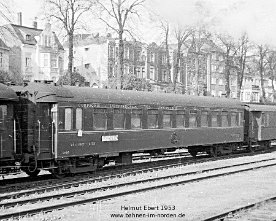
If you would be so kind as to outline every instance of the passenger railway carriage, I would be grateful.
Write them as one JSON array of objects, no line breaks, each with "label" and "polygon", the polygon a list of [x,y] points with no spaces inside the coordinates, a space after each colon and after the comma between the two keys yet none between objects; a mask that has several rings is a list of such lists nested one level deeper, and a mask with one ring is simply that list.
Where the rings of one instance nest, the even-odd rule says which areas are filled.
[{"label": "passenger railway carriage", "polygon": [[40,169],[47,169],[57,176],[68,173],[74,173],[93,170],[113,160],[118,163],[131,163],[133,153],[142,152],[148,152],[152,154],[160,154],[166,151],[172,151],[177,148],[186,147],[193,157],[200,151],[204,151],[213,156],[220,154],[231,153],[244,142],[244,133],[243,120],[244,108],[241,102],[234,100],[219,98],[188,96],[171,94],[125,91],[64,86],[58,86],[30,83],[29,85],[21,89],[20,119],[26,120],[22,123],[22,132],[25,138],[23,147],[25,171],[31,175],[36,175]]}]

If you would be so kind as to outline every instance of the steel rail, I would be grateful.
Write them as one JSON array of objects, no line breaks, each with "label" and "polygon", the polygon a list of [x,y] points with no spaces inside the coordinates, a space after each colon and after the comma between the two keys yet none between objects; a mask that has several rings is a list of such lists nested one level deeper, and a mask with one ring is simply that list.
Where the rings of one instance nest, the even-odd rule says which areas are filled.
[{"label": "steel rail", "polygon": [[273,196],[273,197],[260,201],[254,203],[241,207],[225,212],[208,218],[207,218],[202,221],[210,221],[219,220],[223,220],[229,216],[230,214],[231,216],[240,212],[244,210],[247,210],[254,207],[270,201],[274,201],[276,200],[276,196]]},{"label": "steel rail", "polygon": [[[197,178],[194,178],[186,180],[176,181],[168,183],[162,184],[156,184],[153,186],[148,187],[144,187],[133,190],[125,191],[118,193],[114,193],[103,196],[86,199],[76,200],[74,202],[70,202],[48,206],[34,209],[6,214],[0,215],[0,219],[17,218],[28,214],[30,215],[35,214],[41,212],[52,211],[56,209],[61,209],[70,206],[82,204],[89,202],[94,202],[102,200],[105,200],[121,196],[152,190],[161,188],[168,187],[175,185],[186,184],[198,181],[200,181],[238,173],[269,167],[276,166],[276,163],[242,169],[234,171],[218,173],[219,174],[210,175]],[[15,205],[19,205],[22,203],[27,203],[48,200],[55,198],[67,197],[77,195],[82,195],[88,193],[94,192],[99,190],[104,191],[109,189],[113,189],[128,186],[149,182],[158,181],[164,179],[169,179],[181,176],[181,174],[174,174],[176,175],[171,175],[163,177],[151,178],[145,180],[135,181],[127,183],[96,188],[90,189],[55,195],[32,199],[20,202],[18,201],[16,202],[6,203],[7,206]],[[0,205],[0,206],[5,207],[5,204]]]}]

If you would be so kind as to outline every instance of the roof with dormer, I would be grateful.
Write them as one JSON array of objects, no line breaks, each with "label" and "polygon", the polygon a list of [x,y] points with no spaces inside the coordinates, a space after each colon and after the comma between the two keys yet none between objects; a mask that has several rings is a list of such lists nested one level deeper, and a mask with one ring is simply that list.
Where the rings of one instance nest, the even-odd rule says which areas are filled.
[{"label": "roof with dormer", "polygon": [[[34,28],[18,25],[14,24],[10,24],[19,40],[24,44],[35,45],[37,44],[35,37],[40,35],[43,30],[41,29]],[[28,40],[26,37],[28,35],[30,36]]]},{"label": "roof with dormer", "polygon": [[[28,45],[37,45],[38,43],[36,39],[36,37],[40,36],[42,34],[43,30],[44,29],[39,29],[31,27],[21,26],[23,25],[11,24],[7,24],[9,25],[2,26],[1,29],[7,34],[7,38],[12,37],[13,39],[17,39],[19,41],[17,44],[21,44],[20,43]],[[63,46],[62,45],[54,32],[50,32],[54,35],[55,45],[59,50],[64,50]],[[13,45],[17,43],[14,41],[13,40],[12,45]],[[7,40],[11,41],[11,39],[7,39]],[[0,43],[0,48],[1,46],[1,41]]]}]

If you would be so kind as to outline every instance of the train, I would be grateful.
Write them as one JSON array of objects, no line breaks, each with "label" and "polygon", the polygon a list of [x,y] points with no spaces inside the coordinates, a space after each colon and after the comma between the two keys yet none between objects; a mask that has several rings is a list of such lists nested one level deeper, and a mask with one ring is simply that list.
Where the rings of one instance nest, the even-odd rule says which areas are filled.
[{"label": "train", "polygon": [[230,154],[242,148],[250,151],[271,148],[271,141],[276,140],[276,106],[270,105],[243,103],[236,99],[218,98],[213,97],[151,92],[103,89],[97,89],[89,87],[65,86],[57,86],[53,84],[36,82],[20,86],[7,86],[0,83],[0,174],[5,175],[20,169],[30,176],[37,176],[41,170],[47,170],[58,178],[71,174],[94,171],[112,161],[118,164],[131,164],[134,153],[148,153],[152,155],[162,154],[184,148],[195,158],[199,152],[204,152],[213,157]]}]

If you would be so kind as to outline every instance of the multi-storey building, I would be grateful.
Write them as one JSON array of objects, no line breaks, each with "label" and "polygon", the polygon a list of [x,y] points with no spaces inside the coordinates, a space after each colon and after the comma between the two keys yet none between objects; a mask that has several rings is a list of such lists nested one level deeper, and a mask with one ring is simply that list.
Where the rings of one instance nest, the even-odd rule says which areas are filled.
[{"label": "multi-storey building", "polygon": [[0,39],[0,71],[7,72],[9,71],[9,52],[10,50],[4,42]]},{"label": "multi-storey building", "polygon": [[10,49],[9,62],[9,70],[16,74],[21,74],[24,80],[32,81],[37,80],[52,80],[56,82],[61,74],[63,73],[64,59],[64,50],[57,37],[55,33],[51,29],[51,25],[47,22],[44,29],[38,29],[36,20],[33,24],[33,27],[27,27],[22,25],[22,16],[19,12],[19,24],[10,24],[0,27],[2,34],[2,39],[5,43]]}]

